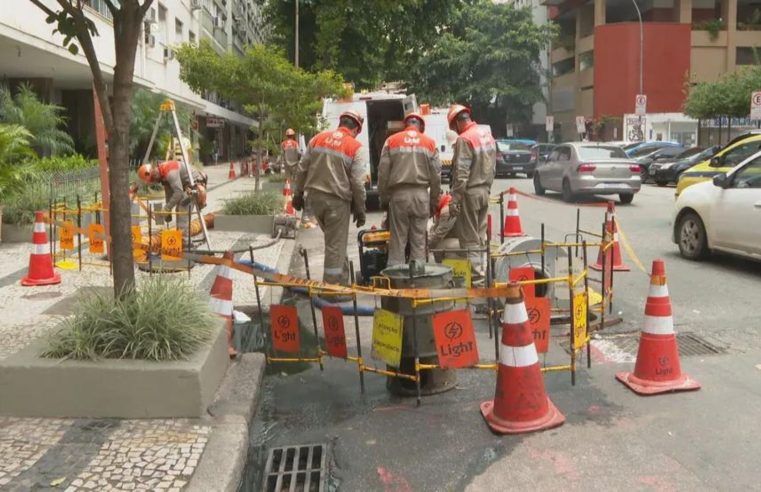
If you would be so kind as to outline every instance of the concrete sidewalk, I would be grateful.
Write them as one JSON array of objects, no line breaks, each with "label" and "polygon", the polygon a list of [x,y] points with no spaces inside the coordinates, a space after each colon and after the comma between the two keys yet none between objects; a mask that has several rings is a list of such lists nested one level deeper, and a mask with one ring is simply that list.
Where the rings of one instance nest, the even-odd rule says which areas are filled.
[{"label": "concrete sidewalk", "polygon": [[[264,359],[258,354],[247,354],[232,364],[207,418],[198,419],[115,420],[111,419],[39,419],[0,417],[0,491],[53,490],[181,490],[190,484],[192,490],[236,490],[248,448],[248,424],[252,417]],[[84,265],[82,271],[63,270],[61,285],[27,288],[19,286],[19,279],[26,273],[30,244],[2,244],[0,248],[0,263],[16,265],[17,270],[5,271],[0,280],[0,301],[4,307],[3,321],[0,325],[0,359],[7,357],[38,338],[48,336],[59,324],[62,316],[69,316],[83,292],[109,292],[111,284],[108,268]],[[253,178],[227,179],[228,164],[203,169],[210,175],[209,210],[219,210],[225,200],[253,190]],[[217,250],[243,248],[271,242],[270,236],[236,232],[218,232],[210,230],[211,248]],[[293,241],[281,240],[274,245],[256,251],[257,261],[286,269],[293,249]],[[253,283],[250,276],[233,270],[233,301],[236,306],[255,305]],[[191,270],[190,281],[207,293],[216,274],[212,265],[197,265]],[[278,293],[262,292],[265,302]],[[148,276],[144,273],[137,272],[138,282]]]}]

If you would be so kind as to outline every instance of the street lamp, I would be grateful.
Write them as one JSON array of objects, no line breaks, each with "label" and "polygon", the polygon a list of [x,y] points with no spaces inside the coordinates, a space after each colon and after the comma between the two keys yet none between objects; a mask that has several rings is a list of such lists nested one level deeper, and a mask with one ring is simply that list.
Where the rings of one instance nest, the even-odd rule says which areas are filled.
[{"label": "street lamp", "polygon": [[294,54],[295,67],[298,68],[299,66],[299,0],[295,0],[295,56]]},{"label": "street lamp", "polygon": [[636,0],[631,0],[636,10],[638,18],[640,31],[640,47],[639,70],[639,93],[642,94],[644,93],[643,82],[643,72],[644,50],[644,34],[643,23],[640,9],[638,5]]}]

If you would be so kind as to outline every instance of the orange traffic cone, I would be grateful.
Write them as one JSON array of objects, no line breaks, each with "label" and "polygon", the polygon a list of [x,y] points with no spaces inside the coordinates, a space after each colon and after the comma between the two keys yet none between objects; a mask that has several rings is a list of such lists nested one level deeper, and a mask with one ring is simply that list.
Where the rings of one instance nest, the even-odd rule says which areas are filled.
[{"label": "orange traffic cone", "polygon": [[508,192],[508,202],[502,237],[516,237],[525,236],[525,233],[523,232],[519,213],[518,207],[516,190],[512,186]]},{"label": "orange traffic cone", "polygon": [[653,260],[650,286],[645,308],[645,319],[638,350],[634,373],[626,372],[617,373],[616,378],[636,393],[642,395],[650,395],[670,392],[696,390],[700,389],[700,384],[681,371],[677,342],[673,326],[672,309],[665,274],[665,265],[663,260]]},{"label": "orange traffic cone", "polygon": [[[623,263],[618,236],[615,208],[615,202],[609,201],[606,215],[607,219],[605,228],[608,234],[612,235],[613,245],[610,251],[612,255],[612,267],[614,271],[630,271],[630,267]],[[602,246],[598,253],[597,262],[589,267],[600,272],[603,268],[604,256]],[[611,261],[610,256],[607,260],[607,268],[610,268]]]},{"label": "orange traffic cone", "polygon": [[284,185],[283,192],[283,196],[287,197],[292,195],[291,184],[289,179],[286,179]]},{"label": "orange traffic cone", "polygon": [[28,273],[21,281],[21,286],[38,286],[59,284],[61,281],[60,275],[54,271],[52,260],[50,253],[50,246],[46,229],[44,212],[35,212],[35,219],[32,242],[33,246],[29,261]]},{"label": "orange traffic cone", "polygon": [[233,180],[231,179],[236,179],[236,175],[234,167],[234,164],[231,160],[228,175],[228,179]]},{"label": "orange traffic cone", "polygon": [[[221,317],[226,320],[227,333],[228,337],[228,352],[231,358],[237,355],[237,351],[233,344],[233,302],[232,298],[233,290],[233,284],[230,266],[225,265],[218,265],[215,279],[210,291],[210,310]],[[223,258],[231,261],[235,259],[232,251],[228,251],[224,253]]]},{"label": "orange traffic cone", "polygon": [[502,322],[503,328],[496,388],[494,400],[483,402],[480,407],[481,412],[492,431],[499,434],[515,434],[542,430],[562,425],[565,419],[546,395],[533,335],[528,325],[528,317],[520,288],[517,283],[510,283],[508,287],[508,293]]},{"label": "orange traffic cone", "polygon": [[291,216],[295,216],[295,210],[292,203],[292,197],[290,194],[286,196],[286,202],[284,206],[284,213],[287,215]]}]

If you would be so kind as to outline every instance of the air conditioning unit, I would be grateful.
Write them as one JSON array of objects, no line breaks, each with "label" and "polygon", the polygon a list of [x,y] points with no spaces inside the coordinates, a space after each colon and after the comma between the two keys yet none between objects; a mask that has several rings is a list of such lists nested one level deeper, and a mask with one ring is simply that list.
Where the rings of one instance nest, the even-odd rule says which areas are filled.
[{"label": "air conditioning unit", "polygon": [[191,11],[198,10],[200,10],[202,7],[202,0],[191,0],[190,5]]},{"label": "air conditioning unit", "polygon": [[169,47],[165,47],[163,51],[163,57],[165,62],[174,59],[174,53],[173,49]]},{"label": "air conditioning unit", "polygon": [[147,47],[152,48],[156,47],[156,36],[151,34],[147,34],[145,43]]},{"label": "air conditioning unit", "polygon": [[214,18],[214,27],[219,29],[223,29],[225,26],[225,20],[220,16],[218,16]]}]

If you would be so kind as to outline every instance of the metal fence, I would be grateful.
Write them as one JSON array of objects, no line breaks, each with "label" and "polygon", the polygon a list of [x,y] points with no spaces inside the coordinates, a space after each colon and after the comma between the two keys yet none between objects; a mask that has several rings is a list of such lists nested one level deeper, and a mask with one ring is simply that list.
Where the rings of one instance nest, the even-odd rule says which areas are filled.
[{"label": "metal fence", "polygon": [[50,175],[49,188],[49,196],[50,202],[75,202],[78,196],[89,199],[100,192],[100,171],[98,167],[91,168],[52,172]]}]

